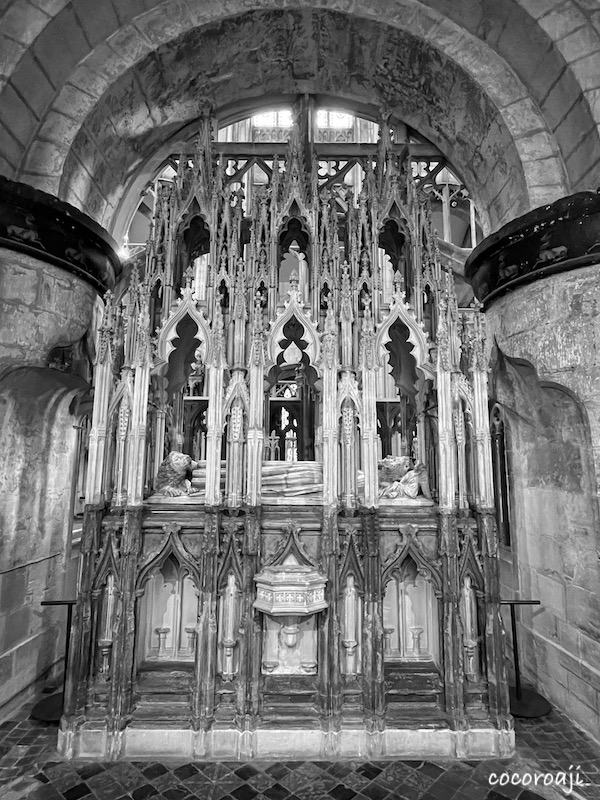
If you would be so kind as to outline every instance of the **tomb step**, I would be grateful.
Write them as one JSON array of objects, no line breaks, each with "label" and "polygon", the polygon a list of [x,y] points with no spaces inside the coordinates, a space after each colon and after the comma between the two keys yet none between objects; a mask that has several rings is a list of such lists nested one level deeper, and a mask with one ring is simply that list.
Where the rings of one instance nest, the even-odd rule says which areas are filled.
[{"label": "tomb step", "polygon": [[149,666],[144,665],[138,672],[137,681],[137,688],[140,693],[176,694],[190,691],[193,679],[193,664],[176,666],[172,664],[160,664]]},{"label": "tomb step", "polygon": [[146,706],[136,707],[133,715],[135,720],[140,721],[151,721],[155,723],[162,721],[174,721],[189,720],[191,713],[190,703],[173,705],[171,704],[163,705],[149,704]]},{"label": "tomb step", "polygon": [[191,696],[191,691],[178,692],[137,692],[137,693],[139,699],[137,704],[189,704]]}]

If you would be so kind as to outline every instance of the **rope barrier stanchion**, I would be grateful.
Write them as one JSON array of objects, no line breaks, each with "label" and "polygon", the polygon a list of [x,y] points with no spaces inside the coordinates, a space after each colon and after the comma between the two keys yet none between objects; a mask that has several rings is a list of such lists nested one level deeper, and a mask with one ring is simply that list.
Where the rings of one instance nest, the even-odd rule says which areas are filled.
[{"label": "rope barrier stanchion", "polygon": [[515,600],[511,601],[500,601],[500,604],[510,606],[515,682],[515,687],[509,687],[511,715],[521,718],[537,718],[547,715],[552,709],[550,703],[541,695],[531,688],[522,686],[519,659],[519,652],[517,634],[515,607],[523,605],[541,605],[540,600]]},{"label": "rope barrier stanchion", "polygon": [[62,715],[64,700],[69,652],[72,622],[73,607],[76,603],[76,600],[52,600],[40,602],[42,606],[67,606],[67,625],[65,642],[64,671],[62,690],[46,697],[39,701],[33,708],[30,715],[34,719],[45,722],[59,722]]}]

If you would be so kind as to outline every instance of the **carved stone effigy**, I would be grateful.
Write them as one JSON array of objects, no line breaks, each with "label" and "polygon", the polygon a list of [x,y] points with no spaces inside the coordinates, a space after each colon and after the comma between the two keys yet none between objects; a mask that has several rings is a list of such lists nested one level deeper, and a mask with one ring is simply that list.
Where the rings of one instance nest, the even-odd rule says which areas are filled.
[{"label": "carved stone effigy", "polygon": [[[191,483],[193,488],[197,493],[196,497],[204,499],[206,490],[207,465],[205,461],[198,461],[195,469],[193,470]],[[225,488],[226,463],[223,459],[220,464],[220,486],[222,492]]]},{"label": "carved stone effigy", "polygon": [[262,466],[262,496],[277,496],[322,495],[323,489],[323,467],[321,463],[308,461],[294,462],[278,461],[274,462],[264,462]]},{"label": "carved stone effigy", "polygon": [[388,500],[394,500],[400,503],[411,504],[415,502],[426,505],[433,504],[425,465],[417,461],[412,467],[410,456],[386,456],[386,458],[378,462],[379,484],[379,497]]}]

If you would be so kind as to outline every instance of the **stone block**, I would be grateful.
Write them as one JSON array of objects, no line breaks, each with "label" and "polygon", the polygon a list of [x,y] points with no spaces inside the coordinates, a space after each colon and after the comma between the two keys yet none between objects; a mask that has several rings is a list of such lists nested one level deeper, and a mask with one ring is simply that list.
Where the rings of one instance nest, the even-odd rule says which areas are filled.
[{"label": "stone block", "polygon": [[192,22],[188,8],[181,0],[170,0],[159,8],[155,8],[138,17],[135,24],[139,31],[151,41],[154,46],[159,46],[165,42],[180,35]]},{"label": "stone block", "polygon": [[110,35],[120,27],[120,25],[114,10],[110,4],[100,4],[92,0],[79,0],[74,10],[79,23],[92,47],[94,47],[105,40]]},{"label": "stone block", "polygon": [[69,150],[69,145],[68,141],[63,139],[61,143],[42,141],[36,140],[29,149],[27,155],[25,163],[25,168],[29,173],[49,175],[60,178],[62,171],[62,167],[65,158]]},{"label": "stone block", "polygon": [[9,161],[5,154],[0,153],[0,174],[10,177],[15,174],[19,159],[11,160]]},{"label": "stone block", "polygon": [[594,53],[576,61],[569,66],[571,70],[578,82],[582,90],[594,89],[600,86],[600,74],[598,68],[598,56]]},{"label": "stone block", "polygon": [[119,3],[115,5],[115,10],[121,25],[131,22],[131,20],[147,11],[148,3],[143,0],[119,0]]},{"label": "stone block", "polygon": [[25,607],[14,611],[7,615],[5,623],[5,627],[1,649],[5,651],[10,649],[29,636],[30,616],[31,611],[29,607]]},{"label": "stone block", "polygon": [[600,49],[600,41],[597,33],[590,25],[585,25],[562,39],[556,44],[567,62],[571,62],[596,52]]},{"label": "stone block", "polygon": [[570,5],[561,5],[552,9],[538,20],[540,27],[547,32],[551,40],[555,42],[571,34],[575,31],[582,29],[586,24],[585,18]]},{"label": "stone block", "polygon": [[52,108],[58,112],[76,121],[78,129],[81,122],[94,106],[96,102],[95,98],[82,91],[79,87],[66,83],[61,89],[59,93],[53,102]]},{"label": "stone block", "polygon": [[553,9],[562,4],[562,0],[520,0],[520,4],[533,19],[539,19]]},{"label": "stone block", "polygon": [[[562,81],[565,73],[565,66],[563,61],[553,49],[548,49],[542,56],[538,58],[537,63],[531,63],[531,56],[526,53],[522,56],[523,67],[529,61],[528,68],[530,72],[528,76],[528,86],[530,90],[530,94],[535,97],[544,98],[550,92],[551,88]],[[543,112],[545,107],[540,103]]]},{"label": "stone block", "polygon": [[57,175],[56,177],[48,176],[32,175],[26,171],[21,172],[22,180],[32,186],[32,187],[53,195],[58,195],[60,186],[60,179]]},{"label": "stone block", "polygon": [[27,144],[34,132],[37,125],[37,121],[35,116],[29,107],[20,97],[9,83],[2,93],[2,115],[3,121],[6,127],[17,140],[24,145]]},{"label": "stone block", "polygon": [[54,142],[67,148],[78,127],[72,118],[56,110],[50,110],[45,116],[40,129],[38,137],[49,142]]},{"label": "stone block", "polygon": [[598,728],[598,709],[590,706],[571,693],[569,696],[567,703],[563,710],[568,716],[572,720],[582,727],[585,730],[592,732],[597,732]]},{"label": "stone block", "polygon": [[577,146],[565,160],[566,166],[575,190],[585,187],[591,187],[591,176],[590,165],[597,165],[596,163],[600,158],[600,145],[598,138],[597,131],[593,127],[588,134]]},{"label": "stone block", "polygon": [[539,132],[541,120],[538,106],[534,101],[528,98],[523,98],[503,108],[501,113],[513,136],[518,137]]},{"label": "stone block", "polygon": [[556,622],[558,639],[559,644],[563,649],[572,654],[580,654],[581,648],[580,632],[576,627],[558,618]]},{"label": "stone block", "polygon": [[557,149],[556,143],[552,136],[546,131],[528,132],[517,140],[516,146],[521,157],[524,161],[533,161],[539,158],[544,158],[550,155],[556,155]]},{"label": "stone block", "polygon": [[5,126],[0,123],[0,140],[3,154],[11,163],[18,167],[21,162],[21,159],[25,150],[23,143],[18,139],[16,139],[14,134],[9,131]]},{"label": "stone block", "polygon": [[528,187],[529,200],[531,209],[550,204],[564,196],[564,189],[562,184],[555,184],[540,187],[532,186]]},{"label": "stone block", "polygon": [[[541,634],[546,638],[558,640],[557,627],[557,618],[553,612],[545,609],[539,609],[537,606],[530,609],[528,614],[526,609],[520,609],[524,619],[524,624]],[[531,615],[530,621],[526,618]]]},{"label": "stone block", "polygon": [[38,635],[32,637],[17,648],[15,652],[15,673],[23,678],[21,685],[26,685],[51,666],[63,655],[64,639],[59,629],[55,627],[41,631]]},{"label": "stone block", "polygon": [[[33,45],[33,51],[54,85],[58,87],[62,85],[77,63],[81,61],[89,51],[89,47],[82,30],[74,14],[71,6],[66,6],[51,22],[36,39]],[[64,46],[67,41],[69,46]]]},{"label": "stone block", "polygon": [[24,605],[27,589],[27,571],[26,567],[22,567],[0,575],[0,613],[10,613]]},{"label": "stone block", "polygon": [[39,8],[29,3],[14,3],[7,8],[0,18],[0,27],[5,35],[9,36],[14,40],[28,44],[38,35],[49,22],[49,18],[47,14]]},{"label": "stone block", "polygon": [[593,638],[585,632],[579,631],[580,651],[582,659],[588,664],[600,665],[600,640]]},{"label": "stone block", "polygon": [[3,84],[10,76],[15,66],[27,49],[20,43],[2,34],[0,37],[0,76],[4,76]]},{"label": "stone block", "polygon": [[0,297],[3,302],[17,303],[24,306],[34,305],[37,295],[40,271],[18,263],[20,257],[11,251],[0,250]]},{"label": "stone block", "polygon": [[117,53],[122,54],[120,57],[126,60],[132,65],[144,57],[150,51],[150,43],[143,37],[138,29],[132,25],[127,25],[116,32],[107,39],[107,44]]},{"label": "stone block", "polygon": [[54,88],[29,50],[20,61],[10,79],[11,83],[19,93],[26,99],[28,104],[38,119],[42,119],[44,113],[55,92]]},{"label": "stone block", "polygon": [[567,583],[565,596],[566,600],[566,621],[574,625],[581,627],[589,624],[589,610],[592,599],[592,592],[577,586]]},{"label": "stone block", "polygon": [[0,655],[0,687],[5,685],[13,678],[14,672],[14,652],[11,653]]},{"label": "stone block", "polygon": [[547,184],[554,186],[557,182],[557,178],[561,178],[564,174],[562,166],[562,160],[558,157],[554,156],[550,156],[523,163],[523,168],[528,184],[528,185],[541,186]]}]

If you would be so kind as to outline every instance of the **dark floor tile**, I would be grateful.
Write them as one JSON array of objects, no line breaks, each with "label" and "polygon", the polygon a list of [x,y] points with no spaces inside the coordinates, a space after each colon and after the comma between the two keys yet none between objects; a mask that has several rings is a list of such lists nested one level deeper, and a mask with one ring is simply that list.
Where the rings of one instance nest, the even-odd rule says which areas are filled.
[{"label": "dark floor tile", "polygon": [[259,773],[259,770],[250,764],[246,764],[241,767],[234,769],[235,774],[240,778],[245,781]]},{"label": "dark floor tile", "polygon": [[336,800],[351,800],[356,796],[357,792],[351,789],[347,786],[343,784],[339,784],[329,791],[329,796]]},{"label": "dark floor tile", "polygon": [[191,777],[197,773],[197,770],[195,766],[191,764],[185,764],[173,770],[173,773],[178,779],[183,781],[187,778]]},{"label": "dark floor tile", "polygon": [[357,770],[358,773],[365,776],[370,780],[372,780],[378,776],[383,770],[371,763],[367,762],[367,763],[361,765]]},{"label": "dark floor tile", "polygon": [[419,768],[419,772],[427,775],[435,779],[444,773],[444,769],[432,763],[428,762],[423,762]]},{"label": "dark floor tile", "polygon": [[65,799],[66,800],[78,800],[81,798],[91,795],[91,790],[86,783],[81,783],[62,793]]},{"label": "dark floor tile", "polygon": [[145,800],[158,794],[158,792],[156,788],[150,784],[146,784],[137,788],[131,792],[133,800]]},{"label": "dark floor tile", "polygon": [[361,789],[361,793],[366,796],[372,800],[382,800],[390,794],[389,788],[385,788],[377,784],[377,781],[375,781],[368,786]]},{"label": "dark floor tile", "polygon": [[278,783],[276,783],[271,787],[263,792],[264,796],[272,800],[285,800],[285,798],[288,798],[291,793],[285,787]]},{"label": "dark floor tile", "polygon": [[90,778],[104,771],[104,767],[100,764],[96,763],[92,763],[75,767],[76,771],[82,780],[86,781]]},{"label": "dark floor tile", "polygon": [[339,762],[331,765],[328,771],[331,775],[343,778],[349,774],[354,770],[345,763]]},{"label": "dark floor tile", "polygon": [[[489,784],[486,786],[475,783],[467,782],[458,791],[458,797],[465,800],[486,800],[490,790]],[[423,795],[424,798],[427,795]]]},{"label": "dark floor tile", "polygon": [[163,764],[156,762],[158,763],[152,763],[148,765],[141,769],[142,774],[149,780],[152,780],[166,773],[167,769]]},{"label": "dark floor tile", "polygon": [[266,769],[267,773],[277,780],[288,774],[290,770],[282,764],[277,763],[273,765]]},{"label": "dark floor tile", "polygon": [[178,786],[173,788],[167,789],[162,792],[163,797],[167,800],[183,800],[190,793],[182,786]]},{"label": "dark floor tile", "polygon": [[248,784],[245,784],[230,793],[232,797],[236,800],[253,800],[259,793],[258,791]]}]

